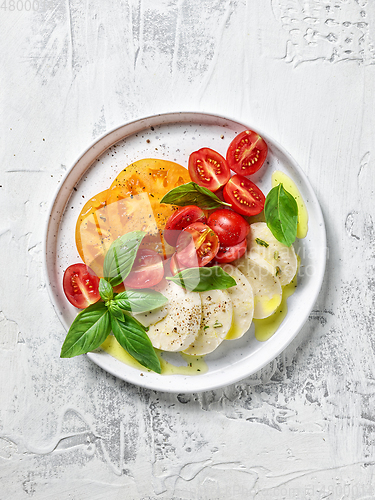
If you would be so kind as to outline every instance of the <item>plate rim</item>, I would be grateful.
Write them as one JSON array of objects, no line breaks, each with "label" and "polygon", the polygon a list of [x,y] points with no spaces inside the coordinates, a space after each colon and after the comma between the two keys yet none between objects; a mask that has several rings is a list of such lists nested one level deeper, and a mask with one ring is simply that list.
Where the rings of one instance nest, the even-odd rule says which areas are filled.
[{"label": "plate rim", "polygon": [[[91,142],[75,160],[60,181],[49,205],[47,219],[44,227],[43,242],[43,270],[49,297],[56,314],[65,330],[66,326],[53,293],[53,288],[48,270],[48,245],[50,233],[50,226],[54,208],[67,182],[73,171],[82,159],[102,141],[105,147],[98,150],[97,159],[116,143],[134,134],[134,132],[117,138],[107,144],[105,140],[116,134],[121,130],[136,124],[144,125],[140,130],[150,127],[146,122],[159,119],[158,125],[166,125],[170,123],[190,123],[188,118],[193,118],[206,117],[207,123],[216,119],[223,121],[229,121],[247,129],[255,130],[267,141],[281,151],[293,168],[296,169],[303,182],[308,189],[311,196],[313,205],[319,220],[322,243],[319,249],[326,255],[322,255],[320,260],[321,264],[316,281],[319,284],[315,288],[311,302],[312,306],[306,309],[300,318],[292,336],[288,337],[287,342],[282,342],[273,347],[271,356],[268,356],[266,362],[262,358],[255,361],[251,371],[245,374],[241,373],[214,383],[210,383],[203,387],[198,387],[193,383],[193,387],[175,388],[173,383],[170,388],[167,383],[161,384],[153,382],[155,374],[149,379],[147,370],[144,372],[136,371],[143,374],[139,381],[121,375],[115,370],[101,362],[101,357],[97,351],[87,353],[88,358],[103,370],[127,382],[148,389],[171,393],[195,393],[213,390],[230,385],[256,373],[279,356],[296,337],[306,322],[321,290],[325,273],[326,263],[327,234],[323,215],[320,204],[307,176],[293,156],[277,141],[258,127],[230,116],[202,111],[175,111],[139,117],[128,121],[102,134]],[[204,375],[171,375],[174,379],[181,378],[188,380],[201,380]],[[78,183],[89,169],[93,166],[94,158],[84,170],[74,184]],[[69,196],[59,216],[58,227],[64,215],[66,206],[69,201]],[[116,362],[123,366],[122,362],[112,357]],[[167,375],[157,375],[165,379]]]}]

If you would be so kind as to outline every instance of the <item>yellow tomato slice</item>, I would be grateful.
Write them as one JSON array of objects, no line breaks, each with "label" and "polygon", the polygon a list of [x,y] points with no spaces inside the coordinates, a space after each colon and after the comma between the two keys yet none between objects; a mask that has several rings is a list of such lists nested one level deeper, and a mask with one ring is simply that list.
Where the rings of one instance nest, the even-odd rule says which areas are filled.
[{"label": "yellow tomato slice", "polygon": [[77,221],[75,234],[76,246],[79,254],[85,264],[89,266],[99,277],[103,277],[103,266],[105,253],[113,241],[110,224],[106,213],[107,205],[106,207],[107,190],[96,195],[86,202],[79,215]]},{"label": "yellow tomato slice", "polygon": [[75,238],[78,252],[82,259],[99,277],[103,277],[103,267],[105,254],[114,240],[128,232],[138,230],[144,230],[147,234],[142,243],[142,247],[151,248],[161,254],[165,258],[173,254],[174,248],[169,246],[162,236],[166,221],[175,209],[172,205],[160,204],[160,199],[169,191],[177,186],[190,181],[189,173],[185,168],[175,163],[163,160],[147,159],[138,161],[130,165],[118,175],[108,190],[97,194],[86,203],[80,213],[77,221]]},{"label": "yellow tomato slice", "polygon": [[190,177],[187,169],[176,163],[164,160],[152,159],[143,159],[131,164],[118,175],[107,192],[107,206],[111,213],[111,220],[118,220],[115,226],[121,228],[122,234],[136,230],[143,230],[148,233],[141,246],[151,248],[161,254],[166,258],[173,254],[174,248],[167,244],[162,236],[166,222],[175,209],[172,205],[159,203],[163,196],[172,189],[182,184],[190,182]]},{"label": "yellow tomato slice", "polygon": [[143,159],[131,164],[120,173],[113,182],[108,191],[107,198],[107,205],[119,199],[130,198],[130,200],[132,196],[146,193],[149,197],[150,202],[154,209],[154,214],[157,225],[159,229],[164,229],[167,218],[174,212],[172,205],[160,204],[160,201],[165,194],[172,189],[191,180],[187,169],[176,163],[164,160],[154,159]]}]

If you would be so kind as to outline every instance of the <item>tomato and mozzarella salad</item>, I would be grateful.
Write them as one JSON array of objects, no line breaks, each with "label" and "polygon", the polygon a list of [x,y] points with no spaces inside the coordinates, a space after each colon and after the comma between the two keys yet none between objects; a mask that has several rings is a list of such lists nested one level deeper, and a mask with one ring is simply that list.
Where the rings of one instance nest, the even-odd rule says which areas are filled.
[{"label": "tomato and mozzarella salad", "polygon": [[[260,214],[265,209],[266,197],[249,177],[261,168],[267,157],[267,143],[255,132],[247,130],[238,134],[230,144],[225,158],[211,148],[203,148],[190,154],[187,169],[173,162],[155,159],[142,159],[122,170],[108,189],[91,198],[82,209],[77,221],[75,237],[78,252],[83,262],[69,266],[64,273],[63,286],[65,294],[70,303],[83,310],[101,301],[124,325],[130,316],[146,333],[153,347],[165,351],[183,352],[195,356],[208,354],[214,350],[226,339],[237,339],[249,330],[253,319],[262,319],[271,316],[280,304],[282,297],[282,287],[291,282],[297,271],[297,260],[293,245],[286,245],[267,222],[252,222],[251,217]],[[135,235],[142,231],[142,237],[125,277],[113,286],[106,273],[106,255],[123,235]],[[158,292],[165,300],[163,305],[120,311],[113,306],[113,300],[128,290]],[[190,270],[211,269],[216,278],[192,289],[184,285]],[[128,344],[126,337],[121,345],[126,349]],[[140,301],[150,295],[138,295]],[[126,261],[126,251],[119,259]],[[216,289],[212,282],[219,283]]]}]

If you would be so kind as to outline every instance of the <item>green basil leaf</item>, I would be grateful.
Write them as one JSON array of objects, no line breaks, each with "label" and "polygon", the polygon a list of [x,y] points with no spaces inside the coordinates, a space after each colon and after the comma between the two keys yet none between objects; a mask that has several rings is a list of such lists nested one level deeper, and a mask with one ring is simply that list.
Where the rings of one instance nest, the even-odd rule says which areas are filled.
[{"label": "green basil leaf", "polygon": [[237,284],[234,278],[227,273],[219,266],[214,266],[212,267],[200,267],[185,269],[178,273],[172,277],[166,277],[166,279],[171,281],[188,290],[199,292],[218,289],[226,289],[235,286]]},{"label": "green basil leaf", "polygon": [[124,313],[122,309],[116,304],[114,300],[111,300],[109,303],[108,308],[111,314],[117,318],[118,318],[121,320],[125,319],[124,318]]},{"label": "green basil leaf", "polygon": [[116,339],[122,347],[142,365],[155,372],[161,374],[161,369],[160,362],[144,327],[137,321],[128,315],[124,315],[122,320],[111,312],[111,324],[113,333]]},{"label": "green basil leaf", "polygon": [[104,277],[112,286],[116,286],[123,282],[128,275],[132,267],[139,247],[146,233],[142,231],[134,231],[124,235],[113,242],[108,251],[105,257],[104,264]]},{"label": "green basil leaf", "polygon": [[99,284],[99,292],[101,297],[104,301],[108,301],[112,299],[113,297],[113,288],[110,283],[109,283],[101,277]]},{"label": "green basil leaf", "polygon": [[193,182],[189,182],[175,188],[170,191],[161,199],[160,203],[171,204],[179,206],[196,205],[203,209],[207,209],[207,210],[219,208],[224,205],[231,206],[230,204],[220,200],[212,191]]},{"label": "green basil leaf", "polygon": [[150,311],[161,307],[167,303],[168,299],[160,293],[153,290],[144,289],[140,290],[128,290],[115,295],[113,302],[118,305],[121,309],[135,313],[140,313]]},{"label": "green basil leaf", "polygon": [[282,243],[289,247],[295,241],[297,233],[298,211],[297,203],[294,197],[284,189],[282,182],[279,185],[274,187],[267,195],[265,203],[264,212],[267,225],[276,239]]},{"label": "green basil leaf", "polygon": [[79,313],[74,320],[69,330],[62,347],[60,357],[64,358],[68,358],[89,352],[99,347],[104,341],[111,331],[109,312],[106,306],[101,301],[91,305]]}]

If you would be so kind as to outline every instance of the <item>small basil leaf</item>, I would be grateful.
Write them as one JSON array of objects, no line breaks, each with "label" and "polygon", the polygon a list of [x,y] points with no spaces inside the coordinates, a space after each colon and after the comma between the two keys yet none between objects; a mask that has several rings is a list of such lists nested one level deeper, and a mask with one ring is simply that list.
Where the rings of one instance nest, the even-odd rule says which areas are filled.
[{"label": "small basil leaf", "polygon": [[118,294],[114,297],[113,302],[118,305],[121,309],[135,313],[140,313],[150,311],[161,307],[167,303],[168,299],[163,295],[157,291],[144,289],[145,290],[128,290],[124,292]]},{"label": "small basil leaf", "polygon": [[161,370],[160,362],[156,354],[144,327],[132,317],[125,315],[122,320],[111,312],[111,324],[113,333],[116,339],[122,347],[142,365],[151,370],[160,374]]},{"label": "small basil leaf", "polygon": [[109,311],[101,301],[91,305],[79,313],[74,320],[69,330],[62,347],[60,357],[65,358],[69,358],[92,351],[100,346],[109,334],[111,329]]},{"label": "small basil leaf", "polygon": [[237,284],[234,278],[227,273],[219,266],[214,266],[212,267],[200,267],[185,269],[178,273],[173,277],[166,277],[166,279],[171,281],[188,290],[199,292],[218,289],[226,289],[235,286]]},{"label": "small basil leaf", "polygon": [[103,300],[104,301],[108,301],[112,299],[113,297],[113,289],[110,283],[109,283],[101,277],[99,284],[99,291],[100,295]]},{"label": "small basil leaf", "polygon": [[289,247],[295,241],[297,233],[298,211],[297,202],[291,194],[285,190],[281,182],[279,185],[274,187],[267,195],[265,203],[264,212],[267,225],[276,239],[280,242]]},{"label": "small basil leaf", "polygon": [[146,233],[142,231],[133,231],[122,236],[114,241],[110,247],[105,257],[104,264],[104,277],[112,286],[116,286],[123,282],[128,275],[132,267],[139,247]]},{"label": "small basil leaf", "polygon": [[203,209],[207,209],[207,210],[219,208],[224,205],[231,206],[231,205],[219,199],[212,191],[193,182],[189,182],[175,188],[170,191],[161,199],[160,203],[171,204],[179,206],[196,205]]},{"label": "small basil leaf", "polygon": [[124,319],[124,313],[122,309],[116,304],[114,300],[113,300],[109,302],[108,308],[110,312],[113,316],[122,320]]}]

